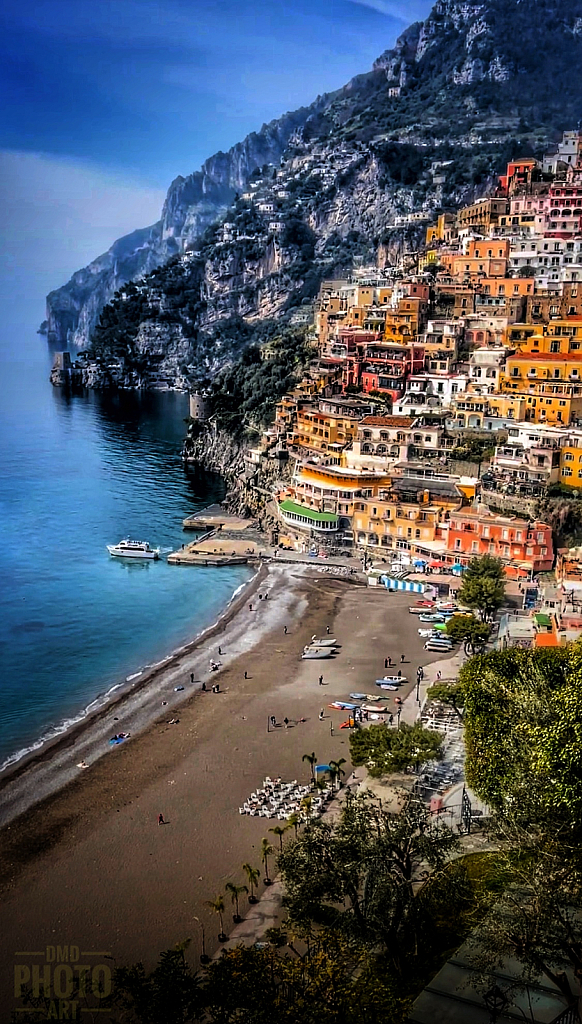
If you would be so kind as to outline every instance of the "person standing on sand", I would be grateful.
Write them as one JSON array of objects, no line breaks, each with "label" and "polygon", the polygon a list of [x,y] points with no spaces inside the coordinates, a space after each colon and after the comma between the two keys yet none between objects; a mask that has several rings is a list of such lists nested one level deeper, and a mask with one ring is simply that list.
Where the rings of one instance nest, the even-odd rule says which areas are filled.
[{"label": "person standing on sand", "polygon": [[322,721],[324,720],[324,709],[323,707],[320,711],[319,716],[319,720]]},{"label": "person standing on sand", "polygon": [[288,628],[286,624],[284,627],[284,635],[287,635],[288,631]]},{"label": "person standing on sand", "polygon": [[253,611],[253,607],[252,603],[249,603],[249,611],[251,612]]},{"label": "person standing on sand", "polygon": [[322,673],[319,677],[318,682],[321,687],[323,684],[323,676]]},{"label": "person standing on sand", "polygon": [[326,632],[328,636],[330,633],[330,627],[328,624],[326,627]]},{"label": "person standing on sand", "polygon": [[248,678],[248,673],[245,669],[244,678],[246,681]]},{"label": "person standing on sand", "polygon": [[158,826],[165,824],[166,824],[165,820],[164,819],[163,814],[160,813],[158,816]]},{"label": "person standing on sand", "polygon": [[287,729],[289,725],[289,721],[287,717],[285,717],[283,721],[284,723],[285,729]]},{"label": "person standing on sand", "polygon": [[405,654],[401,654],[401,663],[402,665],[405,661]]},{"label": "person standing on sand", "polygon": [[194,674],[193,671],[190,675],[190,681],[192,685],[194,682]]}]

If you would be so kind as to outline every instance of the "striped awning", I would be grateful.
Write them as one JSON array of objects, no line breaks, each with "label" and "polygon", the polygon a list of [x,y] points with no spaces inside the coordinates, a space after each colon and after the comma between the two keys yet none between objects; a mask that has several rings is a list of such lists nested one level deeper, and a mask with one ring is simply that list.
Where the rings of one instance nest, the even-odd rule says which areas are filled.
[{"label": "striped awning", "polygon": [[393,578],[386,576],[381,576],[380,581],[385,585],[386,589],[402,591],[413,593],[423,594],[425,590],[424,584],[407,580]]}]

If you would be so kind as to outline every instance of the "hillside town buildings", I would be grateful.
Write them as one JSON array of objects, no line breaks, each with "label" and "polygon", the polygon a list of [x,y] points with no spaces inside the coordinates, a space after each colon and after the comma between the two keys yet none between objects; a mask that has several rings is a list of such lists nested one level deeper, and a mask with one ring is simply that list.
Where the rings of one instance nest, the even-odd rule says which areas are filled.
[{"label": "hillside town buildings", "polygon": [[[254,459],[286,451],[275,502],[278,542],[302,551],[346,551],[389,563],[461,570],[473,556],[491,552],[504,561],[508,575],[519,579],[550,571],[557,556],[550,527],[536,517],[536,502],[553,488],[566,495],[582,487],[582,133],[566,132],[556,151],[539,161],[531,157],[510,161],[494,192],[456,212],[442,211],[427,226],[425,244],[415,252],[405,252],[395,265],[356,268],[346,279],[323,281],[315,304],[314,328],[317,353],[307,378],[278,403],[276,415]],[[582,552],[559,561],[572,579],[582,572]],[[274,209],[263,211],[274,222]]]}]

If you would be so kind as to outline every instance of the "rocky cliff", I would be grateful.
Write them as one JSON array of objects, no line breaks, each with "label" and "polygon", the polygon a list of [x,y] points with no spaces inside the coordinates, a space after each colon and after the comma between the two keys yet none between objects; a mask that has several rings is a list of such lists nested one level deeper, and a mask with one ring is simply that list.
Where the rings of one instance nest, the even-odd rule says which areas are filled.
[{"label": "rocky cliff", "polygon": [[170,185],[159,221],[151,227],[138,230],[116,241],[108,251],[83,269],[75,273],[68,283],[47,296],[47,335],[52,344],[72,344],[81,348],[85,347],[102,308],[122,285],[147,273],[197,241],[209,225],[224,216],[238,192],[242,191],[253,172],[267,164],[277,164],[292,134],[326,103],[328,97],[320,97],[308,108],[302,108],[263,126],[260,131],[252,133],[226,153],[219,152],[205,162],[201,170],[186,177],[179,176]]},{"label": "rocky cliff", "polygon": [[[112,249],[47,298],[48,338],[85,347],[102,307],[129,279],[140,279],[140,302],[116,299],[104,318],[119,336],[127,313],[142,320],[125,345],[118,345],[114,356],[126,358],[145,384],[152,368],[168,374],[198,373],[222,366],[231,356],[237,339],[224,340],[225,325],[290,315],[311,299],[321,278],[358,260],[388,262],[407,238],[414,241],[414,227],[405,225],[410,213],[457,205],[483,190],[511,155],[541,151],[565,128],[576,124],[582,111],[582,81],[576,71],[582,52],[582,0],[536,0],[535,8],[524,0],[438,0],[426,21],[412,26],[376,62],[372,70],[352,80],[343,89],[262,128],[227,153],[214,155],[199,172],[172,182],[159,223],[116,242]],[[111,355],[102,330],[94,332],[94,351]],[[177,308],[175,291],[189,293],[188,302]],[[170,273],[150,273],[169,259]],[[195,256],[183,257],[184,249],[196,249]]]}]

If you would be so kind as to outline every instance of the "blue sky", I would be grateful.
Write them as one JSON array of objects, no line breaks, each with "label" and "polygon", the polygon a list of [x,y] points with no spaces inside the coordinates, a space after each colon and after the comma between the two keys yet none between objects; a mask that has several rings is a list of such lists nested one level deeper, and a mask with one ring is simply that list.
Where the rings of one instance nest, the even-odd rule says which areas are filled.
[{"label": "blue sky", "polygon": [[[427,15],[431,3],[417,0],[238,0],[4,0],[0,14],[0,77],[3,101],[0,107],[0,172],[4,247],[0,254],[13,270],[34,241],[44,287],[47,274],[54,284],[104,249],[121,233],[157,220],[163,193],[174,176],[191,172],[216,150],[225,149],[265,122],[345,83],[352,75],[365,71],[411,20]],[[51,251],[52,267],[46,265],[45,253]]]}]

